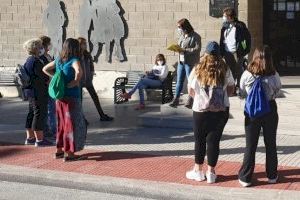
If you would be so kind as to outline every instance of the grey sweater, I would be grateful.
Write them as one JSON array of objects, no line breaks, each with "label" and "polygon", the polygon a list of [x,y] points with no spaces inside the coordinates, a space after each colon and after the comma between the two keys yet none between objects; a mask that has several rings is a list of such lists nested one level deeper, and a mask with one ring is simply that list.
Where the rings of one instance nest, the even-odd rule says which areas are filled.
[{"label": "grey sweater", "polygon": [[178,41],[178,45],[183,49],[184,49],[184,58],[185,62],[184,63],[189,65],[190,67],[194,67],[199,61],[200,57],[201,45],[201,39],[200,35],[195,32],[193,32],[186,37],[183,35],[181,35]]},{"label": "grey sweater", "polygon": [[[262,78],[263,83],[263,87],[268,100],[274,100],[277,96],[278,95],[281,88],[282,87],[281,84],[280,78],[278,73],[274,74],[276,75],[266,76]],[[253,83],[254,83],[255,79],[259,77],[260,76],[255,76],[248,71],[246,69],[242,75],[240,81],[240,91],[242,96],[246,97],[249,93]]]}]

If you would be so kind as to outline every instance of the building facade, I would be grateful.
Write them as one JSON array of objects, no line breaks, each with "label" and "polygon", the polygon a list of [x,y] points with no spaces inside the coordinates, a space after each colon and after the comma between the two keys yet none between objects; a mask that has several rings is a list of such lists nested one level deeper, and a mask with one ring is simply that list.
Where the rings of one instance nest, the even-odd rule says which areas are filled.
[{"label": "building facade", "polygon": [[[213,40],[219,41],[222,18],[211,14],[213,6],[218,7],[218,4],[231,3],[235,5],[238,12],[238,18],[247,24],[252,35],[252,43],[253,47],[264,42],[277,43],[276,39],[280,36],[275,34],[276,29],[293,28],[293,40],[289,42],[293,45],[300,42],[299,37],[299,27],[292,26],[299,18],[299,0],[179,0],[52,0],[1,0],[0,7],[0,66],[7,68],[24,63],[26,55],[22,47],[23,42],[31,38],[49,34],[51,30],[53,34],[62,31],[63,38],[83,36],[84,30],[90,40],[90,44],[96,59],[95,65],[97,74],[95,78],[95,85],[100,95],[111,96],[114,79],[118,76],[124,75],[126,71],[133,70],[144,71],[152,67],[156,54],[163,53],[166,57],[170,70],[176,70],[172,66],[177,62],[178,56],[173,52],[166,50],[167,46],[177,41],[177,21],[182,18],[188,18],[197,33],[201,35],[202,53],[207,42]],[[278,62],[286,67],[293,62],[293,67],[299,67],[299,57],[294,51],[290,53],[294,55],[285,55],[279,52],[282,57]],[[61,14],[64,19],[63,23],[50,19],[51,14],[57,17]],[[51,3],[59,3],[63,12],[58,12],[56,8],[49,8]],[[51,29],[51,23],[57,23],[62,29]],[[284,35],[292,32],[283,30],[280,37],[290,39]],[[284,26],[276,21],[279,17],[282,23],[288,21],[289,25]],[[123,29],[116,29],[120,26],[120,19],[123,23]],[[113,38],[103,40],[113,34]],[[49,19],[48,24],[45,20],[46,15]],[[109,16],[101,14],[107,11]],[[106,17],[113,22],[105,21]],[[107,45],[111,39],[115,41]],[[119,44],[122,49],[117,49]],[[292,2],[295,7],[292,9]],[[104,31],[103,27],[108,27]],[[110,49],[105,47],[110,45]],[[119,25],[115,24],[117,20]]]}]

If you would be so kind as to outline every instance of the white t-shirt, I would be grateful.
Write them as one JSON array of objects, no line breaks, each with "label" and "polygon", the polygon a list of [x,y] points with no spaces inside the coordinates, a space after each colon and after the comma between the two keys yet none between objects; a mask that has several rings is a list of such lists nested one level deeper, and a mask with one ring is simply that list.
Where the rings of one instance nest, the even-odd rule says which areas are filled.
[{"label": "white t-shirt", "polygon": [[[203,112],[199,107],[200,92],[199,87],[200,89],[200,84],[196,77],[194,76],[192,80],[190,78],[191,82],[190,84],[189,82],[189,86],[193,89],[194,89],[195,93],[194,101],[193,105],[192,110],[196,112]],[[229,99],[227,92],[227,86],[231,86],[234,85],[235,82],[230,69],[228,69],[226,73],[225,80],[223,88],[224,92],[224,103],[225,107],[229,107],[230,106]]]},{"label": "white t-shirt", "polygon": [[158,76],[161,81],[162,81],[167,77],[168,73],[168,66],[166,65],[154,65],[152,69],[154,74],[154,75]]},{"label": "white t-shirt", "polygon": [[227,52],[231,52],[233,53],[237,51],[236,44],[236,27],[234,27],[231,23],[230,25],[224,32],[224,39],[225,49]]}]

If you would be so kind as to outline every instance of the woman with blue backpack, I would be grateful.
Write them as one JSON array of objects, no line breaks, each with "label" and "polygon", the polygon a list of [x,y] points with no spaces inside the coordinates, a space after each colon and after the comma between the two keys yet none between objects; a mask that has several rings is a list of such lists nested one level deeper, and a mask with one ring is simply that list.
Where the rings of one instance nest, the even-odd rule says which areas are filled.
[{"label": "woman with blue backpack", "polygon": [[80,48],[78,40],[70,38],[64,42],[62,50],[59,57],[52,62],[46,65],[42,70],[50,77],[52,77],[49,87],[49,94],[51,97],[56,99],[57,131],[56,142],[57,150],[55,154],[55,159],[64,158],[64,161],[73,161],[81,159],[83,158],[79,155],[75,155],[75,153],[83,149],[85,142],[87,131],[86,124],[82,110],[81,101],[80,81],[82,76],[82,70],[80,64]]},{"label": "woman with blue backpack", "polygon": [[251,181],[255,166],[255,155],[261,128],[263,131],[264,140],[266,151],[266,172],[268,180],[268,183],[275,184],[278,180],[278,174],[277,170],[278,162],[277,156],[276,135],[278,123],[278,117],[276,101],[275,100],[281,88],[281,83],[280,78],[273,65],[272,54],[270,48],[267,46],[263,46],[256,49],[253,55],[253,59],[248,66],[247,70],[242,74],[240,82],[240,90],[242,95],[246,96],[245,111],[244,110],[245,121],[246,148],[242,165],[239,171],[239,182],[243,187],[247,187],[251,185]]}]

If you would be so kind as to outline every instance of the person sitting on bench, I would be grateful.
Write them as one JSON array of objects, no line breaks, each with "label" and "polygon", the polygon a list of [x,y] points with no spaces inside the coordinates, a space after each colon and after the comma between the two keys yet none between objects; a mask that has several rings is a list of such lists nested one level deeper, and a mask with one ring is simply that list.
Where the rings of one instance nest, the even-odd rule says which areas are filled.
[{"label": "person sitting on bench", "polygon": [[126,99],[130,99],[132,95],[137,89],[139,90],[140,102],[138,106],[137,105],[136,110],[140,110],[145,108],[144,97],[144,93],[143,89],[149,88],[157,88],[161,87],[164,80],[167,77],[168,73],[168,68],[166,64],[166,60],[164,55],[162,54],[158,54],[155,59],[155,64],[152,69],[151,71],[146,71],[146,73],[137,83],[128,93],[126,92],[120,96]]}]

